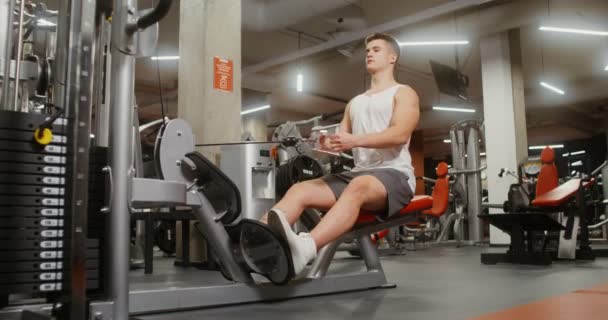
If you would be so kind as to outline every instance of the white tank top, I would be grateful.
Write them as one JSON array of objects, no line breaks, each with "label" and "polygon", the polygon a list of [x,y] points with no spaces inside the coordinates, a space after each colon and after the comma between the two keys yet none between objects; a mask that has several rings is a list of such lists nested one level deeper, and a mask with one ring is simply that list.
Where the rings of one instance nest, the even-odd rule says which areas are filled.
[{"label": "white tank top", "polygon": [[[392,117],[394,104],[394,97],[399,88],[404,85],[399,84],[371,95],[361,94],[355,97],[351,102],[349,114],[351,122],[352,133],[356,135],[376,133],[386,130],[389,126]],[[395,169],[403,173],[409,178],[408,183],[412,190],[415,191],[416,181],[409,148],[410,138],[407,143],[396,147],[380,149],[364,148],[354,148],[353,153],[355,166],[352,171],[359,171],[382,168],[390,168]]]}]

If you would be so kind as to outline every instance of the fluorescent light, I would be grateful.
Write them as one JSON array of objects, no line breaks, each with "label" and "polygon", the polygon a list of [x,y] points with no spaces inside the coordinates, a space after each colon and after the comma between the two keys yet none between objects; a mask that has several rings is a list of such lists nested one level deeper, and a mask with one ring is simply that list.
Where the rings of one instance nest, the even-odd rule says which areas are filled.
[{"label": "fluorescent light", "polygon": [[563,157],[567,157],[571,154],[567,153],[562,154]]},{"label": "fluorescent light", "polygon": [[482,152],[481,151],[480,156],[486,156],[486,152]]},{"label": "fluorescent light", "polygon": [[577,161],[573,163],[571,163],[571,166],[574,167],[579,166],[583,166],[583,165],[582,161],[578,160],[580,161]]},{"label": "fluorescent light", "polygon": [[302,92],[303,90],[303,76],[300,72],[297,76],[297,90],[298,92]]},{"label": "fluorescent light", "polygon": [[584,150],[580,150],[582,151],[578,151],[570,153],[570,155],[577,155],[584,154],[587,152]]},{"label": "fluorescent light", "polygon": [[[548,145],[540,145],[536,146],[529,146],[529,150],[539,150],[544,149]],[[560,145],[550,145],[547,147],[549,147],[553,149],[564,148],[564,145],[562,144],[558,144]]]},{"label": "fluorescent light", "polygon": [[565,93],[564,91],[560,89],[545,82],[540,82],[540,85],[544,87],[561,95],[564,95]]},{"label": "fluorescent light", "polygon": [[446,143],[451,143],[451,140],[449,139],[444,139],[443,142]]},{"label": "fluorescent light", "polygon": [[604,36],[608,36],[608,32],[606,31],[588,30],[580,29],[566,28],[554,27],[546,26],[542,26],[538,29],[544,31],[550,31],[568,33],[582,34],[589,35]]},{"label": "fluorescent light", "polygon": [[433,110],[447,111],[460,112],[475,113],[476,111],[475,109],[463,108],[444,107],[440,106],[433,106]]},{"label": "fluorescent light", "polygon": [[399,42],[400,47],[401,46],[420,46],[439,45],[465,45],[469,44],[469,41],[465,40],[457,40],[455,41],[429,41],[409,42]]},{"label": "fluorescent light", "polygon": [[37,21],[37,25],[40,26],[56,26],[56,23],[43,19],[38,19]]},{"label": "fluorescent light", "polygon": [[251,113],[263,110],[268,109],[272,106],[269,105],[264,105],[264,106],[253,108],[246,110],[242,111],[241,114],[241,115],[245,115]]},{"label": "fluorescent light", "polygon": [[153,60],[179,60],[180,57],[178,56],[154,56],[150,58]]}]

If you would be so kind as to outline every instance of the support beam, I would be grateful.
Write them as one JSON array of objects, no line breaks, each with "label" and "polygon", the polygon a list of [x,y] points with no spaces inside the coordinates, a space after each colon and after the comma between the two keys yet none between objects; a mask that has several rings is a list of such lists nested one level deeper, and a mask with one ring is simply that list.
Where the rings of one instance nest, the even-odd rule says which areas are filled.
[{"label": "support beam", "polygon": [[[501,168],[515,169],[520,162],[528,155],[524,96],[523,87],[523,74],[521,68],[521,53],[518,29],[510,32],[504,32],[482,38],[480,44],[482,67],[485,124],[488,193],[490,203],[502,203],[506,200],[509,187],[512,182],[507,179],[500,179],[497,174]],[[490,232],[490,244],[509,244],[509,235],[492,226]],[[502,212],[498,209],[491,209],[490,213]]]}]

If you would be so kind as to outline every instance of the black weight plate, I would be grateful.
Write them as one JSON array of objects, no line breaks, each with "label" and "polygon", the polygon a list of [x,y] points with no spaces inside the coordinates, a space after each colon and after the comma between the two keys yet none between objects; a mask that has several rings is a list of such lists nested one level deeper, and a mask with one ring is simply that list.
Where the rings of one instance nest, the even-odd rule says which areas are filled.
[{"label": "black weight plate", "polygon": [[[32,261],[10,262],[6,262],[0,263],[0,273],[28,272],[33,271],[62,270],[70,270],[70,263],[69,259],[65,259],[62,261]],[[86,259],[86,269],[91,270],[95,269],[99,269],[100,261],[96,259]]]},{"label": "black weight plate", "polygon": [[63,197],[65,193],[65,188],[59,187],[46,187],[23,185],[16,185],[0,184],[0,195],[32,196],[58,197]]},{"label": "black weight plate", "polygon": [[[19,284],[32,283],[36,283],[50,281],[62,281],[70,276],[70,271],[43,271],[41,272],[30,272],[8,273],[0,274],[0,285]],[[99,279],[99,271],[95,269],[87,270],[86,273],[87,279]]]},{"label": "black weight plate", "polygon": [[323,173],[321,165],[314,159],[308,156],[304,155],[299,155],[293,159],[293,162],[290,173],[291,180],[293,184],[300,182],[317,178],[321,177]]},{"label": "black weight plate", "polygon": [[67,146],[49,144],[45,146],[40,145],[34,142],[26,142],[16,141],[0,140],[0,150],[14,152],[38,153],[48,155],[65,155],[67,152]]},{"label": "black weight plate", "polygon": [[41,227],[54,228],[62,228],[64,225],[64,219],[37,218],[25,217],[12,217],[8,218],[0,218],[0,230],[11,228],[37,228]]},{"label": "black weight plate", "polygon": [[[49,260],[61,260],[65,258],[69,254],[66,249],[62,250],[33,250],[11,251],[0,251],[0,262],[21,261]],[[99,256],[99,249],[86,249],[86,259],[97,259]]]},{"label": "black weight plate", "polygon": [[0,196],[0,206],[32,206],[55,207],[62,208],[66,205],[64,198],[54,197],[49,197],[19,196]]},{"label": "black weight plate", "polygon": [[0,172],[9,173],[16,173],[37,174],[41,174],[59,176],[66,176],[66,171],[65,167],[61,166],[38,164],[12,163],[10,162],[0,162]]},{"label": "black weight plate", "polygon": [[32,185],[51,186],[63,186],[67,180],[63,177],[41,175],[17,174],[0,174],[0,182],[6,184]]},{"label": "black weight plate", "polygon": [[[0,128],[5,129],[28,131],[34,132],[37,127],[44,122],[47,116],[39,114],[18,112],[2,110],[0,113]],[[52,126],[52,132],[59,134],[67,132],[66,119],[64,118],[58,118]]]},{"label": "black weight plate", "polygon": [[[69,280],[64,282],[52,282],[48,283],[26,284],[0,285],[0,294],[13,294],[17,293],[30,294],[35,294],[55,292],[61,291],[69,289]],[[87,280],[87,289],[92,290],[99,288],[99,280]]]},{"label": "black weight plate", "polygon": [[14,152],[6,151],[0,151],[0,161],[6,162],[17,163],[43,164],[55,166],[65,165],[67,160],[66,156],[57,155],[53,155],[37,153]]},{"label": "black weight plate", "polygon": [[[30,131],[26,131],[5,129],[0,129],[0,140],[8,140],[28,142],[34,142],[34,132]],[[51,141],[51,144],[61,145],[65,145],[67,141],[66,135],[54,134]]]},{"label": "black weight plate", "polygon": [[0,217],[11,217],[15,216],[34,217],[63,217],[65,214],[65,210],[60,208],[55,208],[33,207],[0,207]]},{"label": "black weight plate", "polygon": [[66,234],[64,230],[53,229],[43,228],[36,228],[34,229],[3,229],[0,233],[0,240],[6,240],[29,239],[50,239],[63,238],[65,234]]}]

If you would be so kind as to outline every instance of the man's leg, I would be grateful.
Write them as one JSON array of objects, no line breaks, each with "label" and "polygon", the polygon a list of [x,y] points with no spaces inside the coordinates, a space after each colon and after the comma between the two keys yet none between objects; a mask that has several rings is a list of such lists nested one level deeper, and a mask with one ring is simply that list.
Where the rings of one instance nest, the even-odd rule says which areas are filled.
[{"label": "man's leg", "polygon": [[288,221],[288,215],[278,211],[271,211],[268,215],[268,224],[280,233],[287,241],[290,247],[295,274],[299,275],[308,262],[315,258],[318,250],[328,243],[335,240],[351,229],[357,218],[361,208],[368,210],[380,210],[386,208],[387,193],[383,184],[376,178],[372,176],[361,176],[354,179],[349,183],[340,197],[327,214],[322,218],[320,223],[308,234],[296,235],[291,228],[292,222]]},{"label": "man's leg", "polygon": [[[334,194],[327,184],[322,179],[314,179],[295,184],[291,187],[282,199],[274,205],[272,209],[278,209],[285,214],[290,225],[293,225],[299,218],[306,208],[330,208],[337,202]],[[261,219],[262,222],[267,223],[267,213]]]},{"label": "man's leg", "polygon": [[315,242],[317,249],[321,248],[327,244],[337,239],[342,235],[351,230],[357,219],[361,209],[372,211],[379,211],[385,209],[387,204],[387,192],[383,184],[376,178],[370,175],[357,177],[350,182],[338,200],[330,210],[324,216],[316,227],[310,233]]}]

